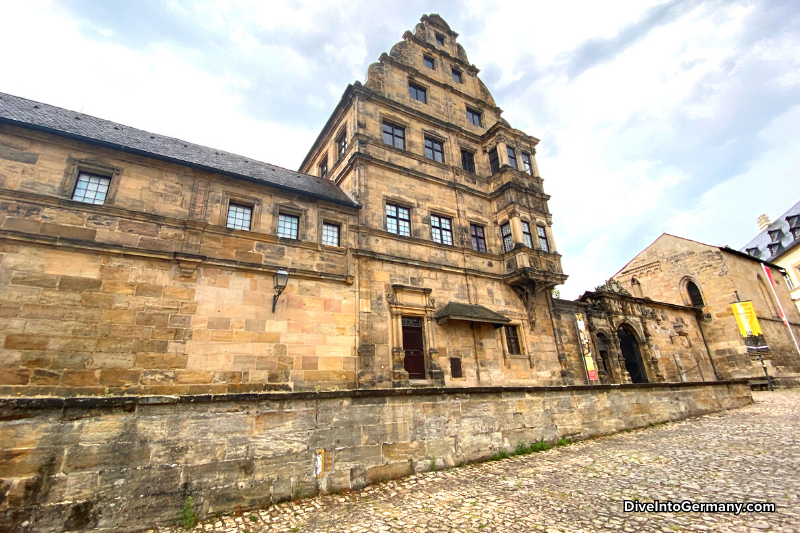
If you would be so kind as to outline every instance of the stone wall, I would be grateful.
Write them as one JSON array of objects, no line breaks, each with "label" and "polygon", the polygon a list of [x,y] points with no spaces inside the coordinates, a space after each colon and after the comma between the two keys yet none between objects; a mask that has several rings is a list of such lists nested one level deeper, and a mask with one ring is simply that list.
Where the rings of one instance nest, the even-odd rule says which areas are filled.
[{"label": "stone wall", "polygon": [[[187,498],[192,495],[202,515],[268,504],[325,491],[360,489],[367,484],[426,470],[486,459],[500,450],[511,451],[518,443],[563,438],[583,438],[750,404],[752,400],[746,381],[647,385],[603,385],[594,387],[417,389],[160,397],[156,396],[95,398],[24,398],[0,400],[0,530],[25,532],[91,528],[120,532],[173,521]],[[316,479],[312,471],[315,451],[324,449],[324,475]]]}]

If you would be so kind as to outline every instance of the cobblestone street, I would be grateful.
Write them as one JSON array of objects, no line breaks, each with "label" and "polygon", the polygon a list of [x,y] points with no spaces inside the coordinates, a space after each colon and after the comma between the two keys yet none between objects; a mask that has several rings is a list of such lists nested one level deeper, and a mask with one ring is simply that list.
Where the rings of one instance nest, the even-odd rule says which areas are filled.
[{"label": "cobblestone street", "polygon": [[[404,531],[425,532],[588,531],[609,530],[634,531],[800,531],[800,389],[754,393],[756,404],[741,409],[614,435],[515,458],[418,475],[344,495],[330,495],[201,522],[196,528],[207,531],[242,532],[363,532]],[[623,499],[708,502],[775,502],[778,512],[761,514],[623,513]],[[183,527],[158,529],[163,533],[183,531]]]}]

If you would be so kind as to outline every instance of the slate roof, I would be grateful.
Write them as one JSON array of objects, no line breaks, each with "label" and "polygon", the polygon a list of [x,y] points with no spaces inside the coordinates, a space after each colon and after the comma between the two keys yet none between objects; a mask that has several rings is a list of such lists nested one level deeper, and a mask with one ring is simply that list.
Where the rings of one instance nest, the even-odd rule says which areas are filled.
[{"label": "slate roof", "polygon": [[[739,250],[762,260],[773,262],[792,249],[800,244],[800,222],[800,201],[799,201]],[[795,238],[791,230],[788,219],[797,216],[795,223],[797,238]]]},{"label": "slate roof", "polygon": [[474,304],[468,304],[453,302],[449,302],[444,308],[437,312],[434,316],[439,324],[449,320],[458,320],[489,323],[496,324],[505,324],[510,322],[510,319],[483,306]]},{"label": "slate roof", "polygon": [[67,137],[111,148],[240,178],[264,183],[270,186],[353,207],[360,206],[331,181],[254,160],[246,157],[126,126],[99,118],[0,92],[0,122]]}]

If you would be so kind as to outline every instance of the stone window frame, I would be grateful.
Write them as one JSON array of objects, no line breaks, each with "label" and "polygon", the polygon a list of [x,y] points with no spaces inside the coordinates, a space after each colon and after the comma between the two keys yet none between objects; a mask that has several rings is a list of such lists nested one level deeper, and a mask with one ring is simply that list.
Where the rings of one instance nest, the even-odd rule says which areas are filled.
[{"label": "stone window frame", "polygon": [[[384,196],[382,199],[382,230],[401,239],[416,237],[414,235],[414,228],[419,226],[419,221],[414,220],[415,212],[414,207],[414,203],[410,200],[394,196]],[[388,217],[386,211],[387,204],[407,209],[409,212],[409,236],[389,232],[388,227]]]},{"label": "stone window frame", "polygon": [[[233,231],[245,231],[256,232],[260,226],[260,220],[262,209],[262,200],[257,197],[249,196],[240,194],[240,192],[231,190],[223,190],[223,196],[218,221],[218,225]],[[227,225],[228,214],[231,202],[232,203],[251,208],[251,219],[250,230],[245,230],[230,228]]]},{"label": "stone window frame", "polygon": [[[529,359],[528,341],[526,332],[522,320],[512,318],[510,322],[499,328],[504,359],[517,359],[521,360],[525,359]],[[518,339],[520,346],[520,354],[511,354],[508,349],[507,339],[505,331],[505,326],[511,327],[515,327],[518,335]]]},{"label": "stone window frame", "polygon": [[[423,54],[423,64],[425,67],[435,71],[436,69],[436,59],[430,55],[428,54]],[[425,62],[429,59],[432,64],[432,66],[427,66],[429,65]]]},{"label": "stone window frame", "polygon": [[[413,78],[409,78],[407,83],[408,87],[408,91],[409,97],[412,102],[416,102],[427,105],[429,102],[429,89],[430,87],[420,83],[419,81]],[[423,98],[422,100],[413,96],[412,96],[411,92],[412,88],[416,94],[422,94]]]},{"label": "stone window frame", "polygon": [[109,188],[104,199],[103,204],[92,204],[76,201],[85,205],[101,205],[105,206],[114,204],[124,168],[112,165],[100,159],[85,159],[69,157],[58,193],[71,201],[72,199],[80,173],[87,173],[109,178],[110,179]]},{"label": "stone window frame", "polygon": [[[401,152],[409,152],[409,142],[410,124],[408,120],[404,120],[393,114],[383,114],[383,112],[379,118],[380,122],[380,142],[384,148],[388,147]],[[394,142],[391,144],[385,142],[383,129],[385,124],[388,124],[403,131],[403,148],[394,147]]]},{"label": "stone window frame", "polygon": [[[437,244],[450,247],[457,246],[457,237],[455,228],[456,228],[452,215],[445,214],[438,211],[432,211],[429,215],[429,226],[431,230],[431,241]],[[450,226],[449,230],[451,242],[450,244],[444,242],[445,231],[441,226],[442,219],[447,220]],[[440,234],[440,241],[436,241],[434,237],[434,229],[438,229]],[[440,226],[436,228],[433,223],[433,217],[438,217]]]},{"label": "stone window frame", "polygon": [[523,240],[525,245],[531,250],[535,249],[533,243],[532,224],[536,226],[535,222],[523,217],[520,217],[521,228],[523,235]]},{"label": "stone window frame", "polygon": [[437,45],[442,46],[444,46],[446,42],[446,37],[441,33],[434,31],[434,39]]},{"label": "stone window frame", "polygon": [[[342,243],[347,243],[347,223],[345,219],[332,212],[321,212],[318,218],[317,229],[318,240],[320,245],[324,248],[330,250],[341,250],[347,247]],[[335,246],[324,244],[322,243],[323,227],[324,224],[336,225],[339,226],[339,245]]]},{"label": "stone window frame", "polygon": [[694,308],[690,297],[688,293],[688,283],[691,282],[697,287],[704,302],[704,307],[708,306],[708,301],[701,284],[695,277],[687,275],[681,278],[679,282],[678,287],[681,297],[684,306]]},{"label": "stone window frame", "polygon": [[451,74],[452,78],[455,82],[459,84],[463,84],[464,82],[462,69],[459,68],[451,65]]},{"label": "stone window frame", "polygon": [[[446,165],[445,156],[448,148],[446,139],[442,136],[435,132],[423,129],[423,155],[427,161],[443,165]],[[435,161],[436,152],[434,143],[438,143],[441,149],[441,153],[442,161]],[[429,141],[432,145],[430,149],[433,157],[428,157],[427,152],[428,149],[427,144]]]},{"label": "stone window frame", "polygon": [[[271,226],[271,234],[282,240],[300,242],[308,240],[308,208],[304,208],[292,203],[276,204],[273,210],[273,218]],[[280,215],[284,215],[293,216],[298,218],[298,232],[297,239],[293,239],[288,237],[282,237],[278,236],[278,227]]]}]

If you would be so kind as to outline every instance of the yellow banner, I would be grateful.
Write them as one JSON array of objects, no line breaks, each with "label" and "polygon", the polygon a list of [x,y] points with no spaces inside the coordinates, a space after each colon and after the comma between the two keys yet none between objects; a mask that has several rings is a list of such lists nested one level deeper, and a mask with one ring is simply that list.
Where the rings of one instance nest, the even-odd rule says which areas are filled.
[{"label": "yellow banner", "polygon": [[751,301],[744,301],[731,304],[734,315],[742,337],[748,337],[762,335],[762,332],[759,324]]}]

